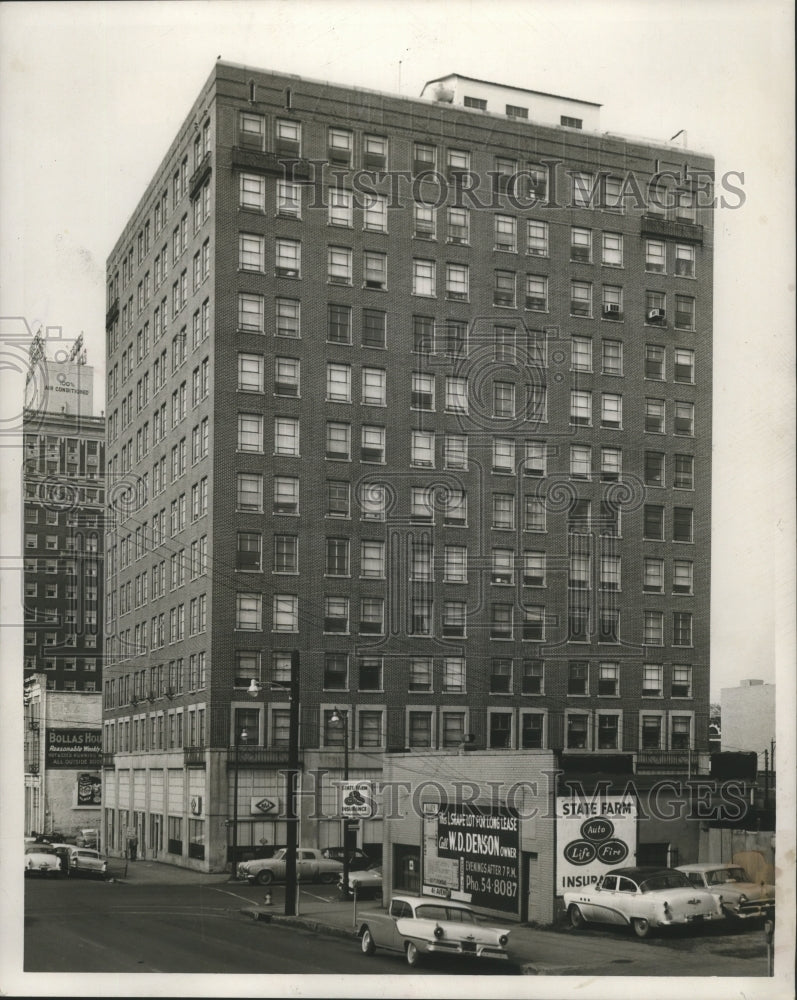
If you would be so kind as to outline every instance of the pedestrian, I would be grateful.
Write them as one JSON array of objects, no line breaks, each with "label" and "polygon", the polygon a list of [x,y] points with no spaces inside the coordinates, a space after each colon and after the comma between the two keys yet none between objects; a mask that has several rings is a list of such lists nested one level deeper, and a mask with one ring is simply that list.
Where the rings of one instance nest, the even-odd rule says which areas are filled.
[{"label": "pedestrian", "polygon": [[135,835],[128,837],[128,856],[129,860],[134,861],[137,859],[137,850],[138,842],[137,837]]}]

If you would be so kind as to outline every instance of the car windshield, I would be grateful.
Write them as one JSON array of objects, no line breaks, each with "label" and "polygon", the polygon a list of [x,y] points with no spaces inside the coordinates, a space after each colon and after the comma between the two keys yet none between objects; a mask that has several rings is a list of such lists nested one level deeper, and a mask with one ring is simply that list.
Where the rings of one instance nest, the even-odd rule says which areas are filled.
[{"label": "car windshield", "polygon": [[425,904],[418,907],[416,911],[416,917],[424,919],[444,920],[453,922],[476,923],[475,918],[473,913],[468,910],[436,904]]},{"label": "car windshield", "polygon": [[284,848],[274,853],[272,860],[280,860],[284,858],[287,852],[288,851]]},{"label": "car windshield", "polygon": [[51,847],[44,845],[30,845],[26,846],[25,853],[28,854],[46,854],[55,855],[56,851]]},{"label": "car windshield", "polygon": [[691,888],[691,884],[687,877],[682,873],[676,872],[662,872],[649,877],[643,880],[640,884],[640,888],[643,893],[684,887]]},{"label": "car windshield", "polygon": [[749,881],[747,875],[743,869],[739,868],[723,868],[706,872],[706,878],[709,885],[720,885],[731,882],[745,882]]}]

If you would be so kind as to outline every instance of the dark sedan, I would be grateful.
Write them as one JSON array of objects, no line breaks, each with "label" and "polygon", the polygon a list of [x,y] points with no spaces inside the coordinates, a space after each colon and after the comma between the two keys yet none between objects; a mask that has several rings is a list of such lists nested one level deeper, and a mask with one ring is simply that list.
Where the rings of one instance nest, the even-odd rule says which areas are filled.
[{"label": "dark sedan", "polygon": [[[374,864],[374,859],[360,849],[354,849],[349,851],[348,864],[349,871],[356,871],[368,869]],[[323,857],[343,863],[344,859],[344,850],[340,847],[328,847],[322,851]]]}]

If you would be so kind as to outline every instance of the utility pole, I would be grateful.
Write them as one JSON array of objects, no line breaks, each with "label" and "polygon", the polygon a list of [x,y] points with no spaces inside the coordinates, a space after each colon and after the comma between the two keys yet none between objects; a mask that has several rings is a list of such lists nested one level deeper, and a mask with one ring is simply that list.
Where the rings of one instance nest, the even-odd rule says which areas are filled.
[{"label": "utility pole", "polygon": [[294,916],[296,912],[298,828],[297,789],[297,781],[299,765],[299,703],[300,693],[299,670],[299,650],[292,650],[291,657],[290,702],[289,725],[289,759],[286,774],[286,818],[287,826],[286,849],[286,878],[284,912],[286,916]]}]

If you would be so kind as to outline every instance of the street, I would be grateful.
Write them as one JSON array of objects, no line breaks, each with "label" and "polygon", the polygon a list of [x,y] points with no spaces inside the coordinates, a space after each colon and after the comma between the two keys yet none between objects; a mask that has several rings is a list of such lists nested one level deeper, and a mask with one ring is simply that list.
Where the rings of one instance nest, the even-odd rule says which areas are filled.
[{"label": "street", "polygon": [[[362,956],[357,939],[346,936],[352,925],[347,904],[343,916],[334,886],[303,885],[299,902],[299,915],[305,918],[333,924],[332,913],[337,912],[338,935],[275,921],[254,920],[244,912],[264,904],[264,888],[226,881],[223,875],[192,881],[170,873],[170,866],[151,866],[163,872],[163,881],[142,881],[145,865],[131,866],[130,879],[25,879],[25,972],[338,974],[403,975],[415,973],[399,956],[380,952],[370,957]],[[453,957],[426,961],[420,971],[427,975],[516,975],[525,969],[541,975],[578,976],[707,976],[744,977],[767,976],[766,947],[760,926],[722,924],[694,931],[676,930],[640,942],[626,928],[590,926],[586,930],[517,928],[510,940],[510,963],[472,963]],[[283,914],[284,887],[274,886],[269,914]]]}]

